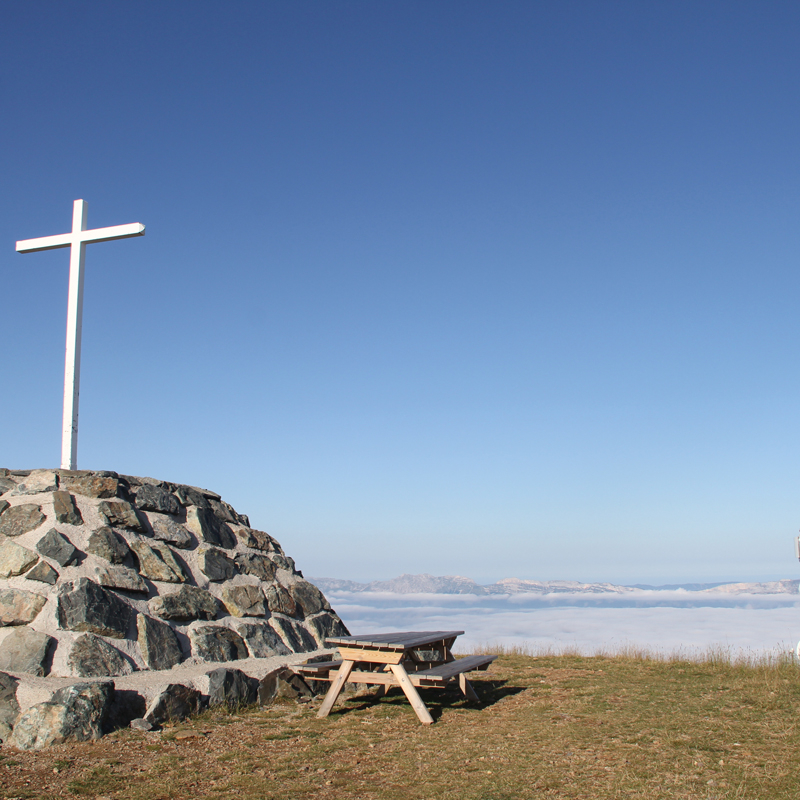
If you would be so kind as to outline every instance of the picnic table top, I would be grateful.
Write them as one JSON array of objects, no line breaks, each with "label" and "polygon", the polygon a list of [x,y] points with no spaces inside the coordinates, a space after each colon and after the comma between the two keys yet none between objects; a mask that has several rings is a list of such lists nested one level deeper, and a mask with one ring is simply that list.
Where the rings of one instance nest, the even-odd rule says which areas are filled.
[{"label": "picnic table top", "polygon": [[326,638],[326,644],[333,645],[352,646],[384,650],[397,651],[418,647],[449,639],[454,639],[465,632],[461,631],[422,631],[396,632],[380,634],[364,634],[352,636]]}]

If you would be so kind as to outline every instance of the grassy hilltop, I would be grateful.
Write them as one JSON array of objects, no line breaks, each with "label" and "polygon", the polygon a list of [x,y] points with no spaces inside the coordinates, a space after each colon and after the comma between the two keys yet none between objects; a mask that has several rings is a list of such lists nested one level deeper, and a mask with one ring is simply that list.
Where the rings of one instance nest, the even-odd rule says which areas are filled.
[{"label": "grassy hilltop", "polygon": [[628,654],[610,657],[504,655],[474,682],[482,701],[474,706],[449,693],[421,690],[437,724],[423,728],[397,688],[380,701],[366,694],[348,696],[325,721],[314,717],[318,701],[303,706],[290,701],[269,707],[210,712],[154,735],[124,730],[93,743],[57,746],[36,754],[0,749],[0,797],[19,798],[87,797],[138,800],[214,798],[297,800],[301,798],[378,798],[390,800],[515,800],[519,798],[664,798],[735,798],[764,800],[797,798],[800,793],[800,673],[790,660],[737,665],[710,656],[705,662],[665,661]]}]

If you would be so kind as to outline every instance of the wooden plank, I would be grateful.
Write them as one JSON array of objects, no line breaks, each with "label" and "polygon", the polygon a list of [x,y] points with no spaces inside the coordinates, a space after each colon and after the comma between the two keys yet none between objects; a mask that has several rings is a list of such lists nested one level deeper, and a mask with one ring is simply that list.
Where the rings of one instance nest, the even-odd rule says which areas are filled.
[{"label": "wooden plank", "polygon": [[428,711],[405,670],[401,664],[392,664],[390,668],[401,688],[411,704],[418,718],[422,724],[428,725],[433,723],[433,719]]},{"label": "wooden plank", "polygon": [[334,669],[340,667],[343,662],[340,660],[336,661],[322,662],[317,662],[309,664],[296,665],[290,668],[295,672],[310,675],[316,675],[322,673],[327,673]]},{"label": "wooden plank", "polygon": [[323,718],[328,715],[348,678],[354,665],[353,661],[344,660],[337,673],[337,675],[330,688],[317,714],[317,718]]},{"label": "wooden plank", "polygon": [[460,673],[458,677],[459,683],[459,687],[463,694],[471,701],[478,701],[479,699],[472,686],[464,673]]},{"label": "wooden plank", "polygon": [[444,646],[445,650],[444,655],[444,661],[453,661],[455,657],[452,654],[451,650],[454,643],[456,637],[454,637],[449,639],[444,642]]},{"label": "wooden plank", "polygon": [[398,664],[402,660],[404,655],[402,650],[396,651],[374,650],[362,648],[339,646],[339,651],[345,660],[370,662],[368,663]]},{"label": "wooden plank", "polygon": [[431,631],[415,632],[411,631],[383,634],[366,634],[355,636],[325,638],[326,643],[333,645],[355,645],[391,649],[407,649],[413,647],[419,647],[452,638],[454,640],[457,636],[462,635],[465,631]]},{"label": "wooden plank", "polygon": [[462,673],[484,668],[498,657],[494,655],[476,655],[469,656],[415,673],[415,675],[421,678],[423,677],[428,680],[445,682]]},{"label": "wooden plank", "polygon": [[[391,673],[385,673],[352,669],[347,682],[381,686],[394,686],[399,685],[396,679]],[[415,687],[428,687],[441,688],[456,676],[452,676],[443,678],[435,675],[429,675],[426,670],[418,673],[406,672],[410,680]],[[300,672],[308,677],[320,681],[332,681],[336,680],[336,675],[329,673],[309,674]],[[463,692],[460,680],[464,673],[459,673],[459,685]],[[293,671],[299,671],[296,666]],[[467,690],[465,694],[469,695]]]},{"label": "wooden plank", "polygon": [[397,681],[391,673],[384,672],[358,671],[352,671],[348,680],[352,683],[360,683],[380,685],[397,685]]}]

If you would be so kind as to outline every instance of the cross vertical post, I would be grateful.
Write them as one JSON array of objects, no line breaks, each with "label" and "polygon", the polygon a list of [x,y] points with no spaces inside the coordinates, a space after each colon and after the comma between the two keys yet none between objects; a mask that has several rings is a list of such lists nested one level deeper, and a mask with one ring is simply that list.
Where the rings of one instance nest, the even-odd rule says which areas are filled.
[{"label": "cross vertical post", "polygon": [[[70,264],[65,357],[65,373],[62,427],[61,469],[75,470],[77,466],[77,445],[82,324],[83,297],[84,291],[85,242],[81,241],[72,243],[70,250]],[[87,224],[87,205],[83,199],[74,201],[72,229],[73,234],[85,231]]]},{"label": "cross vertical post", "polygon": [[16,252],[33,252],[66,247],[70,247],[70,264],[65,361],[65,374],[62,431],[61,469],[77,469],[77,448],[83,300],[85,256],[86,245],[90,243],[142,236],[145,232],[145,226],[137,223],[87,230],[87,204],[83,199],[74,200],[72,227],[71,233],[17,241]]}]

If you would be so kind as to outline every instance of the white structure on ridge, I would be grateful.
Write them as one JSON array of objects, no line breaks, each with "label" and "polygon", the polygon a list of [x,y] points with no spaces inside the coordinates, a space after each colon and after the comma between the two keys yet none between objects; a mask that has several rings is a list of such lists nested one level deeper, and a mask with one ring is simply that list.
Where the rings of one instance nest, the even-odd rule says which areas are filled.
[{"label": "white structure on ridge", "polygon": [[145,235],[145,226],[137,223],[87,230],[87,204],[83,199],[74,200],[72,229],[69,233],[19,241],[16,242],[16,251],[21,253],[71,247],[66,342],[61,469],[77,469],[77,448],[80,363],[85,251],[86,244]]}]

